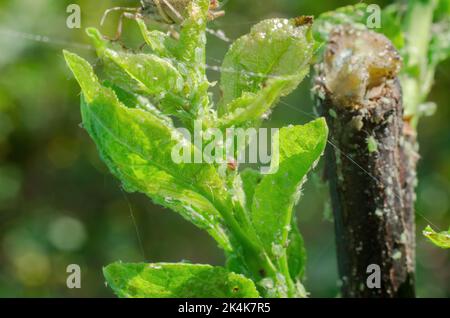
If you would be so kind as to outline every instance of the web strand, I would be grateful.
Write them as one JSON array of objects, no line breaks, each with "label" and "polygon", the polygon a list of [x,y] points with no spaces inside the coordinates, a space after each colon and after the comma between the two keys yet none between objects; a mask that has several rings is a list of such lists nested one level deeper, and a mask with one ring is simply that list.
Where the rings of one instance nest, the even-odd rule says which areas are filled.
[{"label": "web strand", "polygon": [[121,191],[128,206],[131,220],[134,227],[137,239],[139,245],[140,251],[142,255],[143,261],[147,261],[143,242],[141,236],[132,207],[131,203],[127,195],[122,188]]},{"label": "web strand", "polygon": [[60,39],[50,37],[46,35],[35,34],[31,33],[23,32],[0,27],[0,35],[2,35],[11,38],[21,38],[27,40],[46,44],[51,45],[67,47],[71,47],[86,50],[93,50],[93,47],[87,44],[78,43],[71,41]]}]

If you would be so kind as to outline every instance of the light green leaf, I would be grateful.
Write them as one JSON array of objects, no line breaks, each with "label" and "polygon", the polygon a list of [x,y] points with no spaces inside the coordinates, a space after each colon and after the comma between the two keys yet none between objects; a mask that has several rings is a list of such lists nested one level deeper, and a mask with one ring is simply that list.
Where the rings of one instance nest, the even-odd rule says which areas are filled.
[{"label": "light green leaf", "polygon": [[130,77],[136,82],[138,83],[143,94],[154,95],[164,94],[169,91],[176,94],[181,92],[183,89],[184,81],[181,75],[170,62],[151,54],[137,54],[123,53],[107,49],[104,52],[103,58],[108,60],[114,63],[122,69]]},{"label": "light green leaf", "polygon": [[147,96],[166,114],[173,114],[179,117],[189,117],[188,113],[190,106],[189,101],[184,97],[185,83],[184,79],[182,75],[173,64],[171,60],[159,57],[153,54],[134,54],[111,48],[111,44],[103,38],[98,30],[94,28],[89,28],[86,33],[91,37],[99,55],[103,62],[103,72],[110,81],[114,82],[116,86],[133,93]]},{"label": "light green leaf", "polygon": [[[292,216],[291,231],[289,232],[288,245],[286,252],[288,261],[289,272],[291,277],[296,280],[300,280],[304,274],[306,266],[306,249],[304,245],[303,239],[299,231],[295,215]],[[255,190],[263,177],[260,173],[261,172],[248,168],[240,173],[246,198],[246,206],[249,212],[251,211]]]},{"label": "light green leaf", "polygon": [[400,5],[396,3],[388,6],[383,9],[381,19],[382,27],[379,29],[374,29],[374,31],[384,34],[388,39],[390,39],[396,49],[400,50],[404,47],[405,43],[405,38],[402,27],[402,23],[401,10]]},{"label": "light green leaf", "polygon": [[[295,215],[293,215],[291,227],[291,231],[289,232],[288,245],[286,252],[288,260],[289,272],[293,279],[301,279],[304,274],[306,266],[306,249],[301,235],[298,228]],[[246,198],[247,209],[251,211],[255,189],[261,181],[263,177],[258,171],[248,168],[240,173]]]},{"label": "light green leaf", "polygon": [[113,263],[104,268],[104,275],[108,283],[114,291],[119,297],[134,298],[258,298],[259,294],[256,289],[254,283],[249,279],[244,276],[230,272],[221,267],[215,267],[208,265],[203,265],[179,263],[175,264],[163,263],[150,264],[144,263],[131,264]]},{"label": "light green leaf", "polygon": [[448,14],[443,14],[446,18],[442,20],[437,20],[442,12],[436,13],[438,1],[432,0],[409,0],[403,23],[403,28],[406,40],[406,44],[402,52],[405,66],[400,77],[402,86],[405,115],[410,118],[411,126],[416,129],[420,118],[423,114],[420,107],[426,102],[433,85],[434,81],[436,66],[448,57],[449,51],[448,43],[449,39]]},{"label": "light green leaf", "polygon": [[235,99],[243,97],[245,93],[258,93],[262,88],[269,87],[275,81],[285,80],[284,87],[277,93],[277,97],[286,95],[296,88],[309,71],[309,66],[313,51],[314,41],[312,37],[310,21],[306,18],[288,19],[272,19],[261,22],[252,28],[251,32],[237,40],[231,47],[225,57],[222,67],[221,86],[223,97],[219,111],[221,115],[227,114],[232,108],[238,108],[232,103]]},{"label": "light green leaf", "polygon": [[306,250],[303,239],[298,228],[295,215],[292,221],[291,228],[288,239],[288,246],[286,251],[288,260],[289,272],[292,278],[299,280],[304,276],[305,271],[306,267],[307,255]]},{"label": "light green leaf", "polygon": [[366,10],[368,5],[364,3],[359,3],[359,4],[342,7],[337,9],[333,11],[326,12],[322,14],[318,17],[313,25],[313,29],[314,37],[321,42],[327,42],[330,34],[335,27],[339,25],[350,24],[356,27],[365,28],[365,23],[367,19],[368,15]]},{"label": "light green leaf", "polygon": [[143,37],[145,41],[153,51],[156,54],[161,57],[174,58],[176,55],[176,48],[177,44],[176,40],[171,37],[166,33],[156,30],[149,31],[146,24],[144,20],[140,19],[137,19],[137,22]]},{"label": "light green leaf", "polygon": [[128,108],[120,102],[113,90],[103,86],[99,83],[91,67],[86,61],[74,54],[65,51],[65,57],[68,64],[83,90],[82,104],[81,108],[83,121],[83,125],[94,140],[103,159],[113,174],[121,180],[125,189],[129,191],[138,191],[146,194],[159,204],[171,208],[196,225],[206,230],[217,240],[221,247],[228,251],[231,249],[228,237],[223,227],[224,222],[221,211],[217,211],[216,206],[225,206],[224,201],[228,197],[224,183],[215,170],[214,166],[205,164],[176,163],[172,160],[171,153],[174,146],[182,142],[187,144],[192,153],[198,150],[191,145],[183,136],[165,121],[152,113],[138,108]]},{"label": "light green leaf", "polygon": [[252,127],[258,126],[262,120],[265,113],[267,113],[283,93],[286,88],[291,85],[291,81],[288,79],[273,79],[268,81],[267,86],[255,94],[249,93],[245,93],[240,97],[230,103],[228,113],[219,119],[219,127],[225,128],[234,126],[235,127],[245,126]]},{"label": "light green leaf", "polygon": [[423,235],[428,238],[431,242],[437,246],[445,249],[450,248],[450,229],[447,231],[443,231],[439,233],[435,232],[429,225],[423,231]]},{"label": "light green leaf", "polygon": [[180,37],[177,47],[176,53],[178,58],[182,61],[187,62],[187,66],[193,68],[204,68],[206,55],[205,51],[206,43],[206,39],[205,32],[208,19],[208,13],[210,2],[210,0],[194,0],[189,2],[187,11],[189,16],[183,23],[181,28]]},{"label": "light green leaf", "polygon": [[434,68],[440,63],[444,61],[450,57],[450,16],[445,17],[447,18],[438,22],[434,27],[434,31],[432,34],[429,50],[429,59],[430,67]]},{"label": "light green leaf", "polygon": [[243,189],[245,194],[246,200],[246,206],[249,212],[250,211],[251,211],[254,193],[257,186],[262,179],[262,175],[258,171],[248,168],[239,173],[242,180]]},{"label": "light green leaf", "polygon": [[[184,20],[181,24],[179,35],[179,39],[175,40],[164,34],[158,31],[148,31],[144,21],[138,19],[138,23],[142,34],[146,42],[155,53],[161,57],[170,59],[175,68],[180,72],[186,84],[183,88],[183,94],[173,94],[171,90],[165,91],[169,94],[163,103],[168,104],[163,108],[169,108],[176,111],[170,113],[176,115],[184,120],[187,126],[192,126],[193,119],[201,119],[206,122],[209,121],[210,103],[208,92],[210,85],[206,76],[206,38],[205,34],[210,2],[209,0],[194,0],[188,2],[187,7],[182,16],[186,15]],[[183,111],[188,110],[188,115]]]},{"label": "light green leaf", "polygon": [[180,69],[186,69],[187,73],[187,80],[189,83],[189,99],[191,102],[191,107],[190,112],[198,119],[209,120],[203,117],[210,113],[210,102],[208,92],[210,84],[206,76],[206,37],[205,32],[208,19],[208,13],[210,4],[210,0],[194,0],[189,2],[187,10],[188,14],[188,18],[183,23],[181,27],[180,36],[176,49],[176,55]]},{"label": "light green leaf", "polygon": [[115,85],[108,81],[104,81],[103,85],[112,89],[121,103],[123,103],[126,107],[131,108],[138,108],[146,111],[151,113],[160,119],[168,125],[168,126],[173,127],[173,122],[171,118],[165,114],[164,114],[151,103],[149,99],[135,93],[129,92]]},{"label": "light green leaf", "polygon": [[[252,205],[252,220],[258,234],[265,248],[275,261],[284,257],[287,245],[293,217],[293,209],[300,195],[300,188],[308,172],[314,165],[322,154],[326,144],[328,130],[324,119],[319,119],[302,126],[283,127],[279,132],[279,149],[273,145],[271,169],[258,185],[255,190]],[[274,158],[278,157],[275,153],[279,154],[278,163]]]},{"label": "light green leaf", "polygon": [[[323,43],[327,42],[329,35],[335,27],[339,25],[350,24],[356,28],[366,29],[367,27],[368,21],[372,21],[373,10],[369,8],[367,4],[363,3],[360,3],[355,5],[346,6],[333,11],[327,12],[320,15],[316,20],[313,26],[314,33],[314,37],[318,40]],[[404,45],[404,36],[402,30],[401,20],[399,7],[396,3],[392,5],[388,6],[381,11],[380,23],[380,27],[373,28],[370,30],[383,34],[390,39],[397,49],[401,49]]]},{"label": "light green leaf", "polygon": [[153,30],[149,31],[144,20],[136,19],[139,27],[145,41],[155,53],[161,57],[176,58],[183,63],[188,68],[204,68],[206,38],[205,36],[206,24],[208,20],[209,0],[194,0],[189,2],[188,6],[185,13],[187,15],[180,28],[179,40],[177,41],[169,35],[160,31]]}]

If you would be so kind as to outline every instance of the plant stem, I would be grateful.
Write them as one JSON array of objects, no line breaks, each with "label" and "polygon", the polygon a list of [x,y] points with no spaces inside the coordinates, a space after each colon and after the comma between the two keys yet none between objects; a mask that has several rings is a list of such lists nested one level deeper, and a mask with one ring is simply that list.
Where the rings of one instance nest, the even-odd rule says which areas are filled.
[{"label": "plant stem", "polygon": [[401,80],[403,92],[405,112],[405,116],[408,117],[412,128],[416,130],[420,116],[419,107],[424,101],[431,88],[434,75],[434,71],[430,72],[428,62],[428,55],[432,24],[433,24],[433,15],[436,5],[436,0],[427,0],[421,1],[413,0],[408,8],[405,24],[406,45],[405,49],[408,57],[406,68],[406,73],[401,75]]},{"label": "plant stem", "polygon": [[[330,131],[330,144],[326,151],[326,171],[329,182],[334,215],[339,273],[342,283],[342,297],[414,297],[414,228],[410,225],[413,218],[411,205],[414,189],[408,186],[409,166],[405,162],[411,154],[404,149],[404,130],[401,88],[397,76],[399,59],[398,54],[387,39],[370,31],[356,31],[348,27],[340,27],[330,37],[324,61],[318,68],[315,88],[320,110],[326,118]],[[370,282],[368,270],[372,263],[380,268],[380,285],[377,284],[376,274]],[[392,60],[392,66],[385,63]]]}]

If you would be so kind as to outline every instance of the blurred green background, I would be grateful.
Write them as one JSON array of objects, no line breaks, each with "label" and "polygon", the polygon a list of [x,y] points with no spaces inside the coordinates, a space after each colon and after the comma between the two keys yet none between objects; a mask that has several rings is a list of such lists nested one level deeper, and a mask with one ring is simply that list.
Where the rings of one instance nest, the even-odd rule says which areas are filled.
[{"label": "blurred green background", "polygon": [[[63,62],[62,48],[76,52],[96,63],[95,53],[89,48],[83,27],[98,26],[102,14],[108,8],[119,5],[134,6],[139,1],[91,0],[1,0],[0,5],[0,297],[108,297],[113,295],[105,285],[101,270],[104,265],[117,260],[132,262],[145,261],[173,261],[188,260],[195,263],[223,264],[223,256],[212,239],[174,213],[154,205],[143,195],[125,193],[100,160],[94,145],[85,131],[80,128],[79,88]],[[417,289],[419,297],[450,297],[449,252],[437,248],[425,241],[420,231],[428,224],[424,217],[443,230],[450,224],[450,94],[450,62],[439,66],[435,85],[430,99],[438,104],[438,112],[434,116],[423,119],[420,125],[421,156],[417,197]],[[309,257],[306,286],[312,297],[338,297],[338,286],[333,227],[327,189],[321,182],[320,167],[309,179],[297,209],[300,227],[305,239]],[[247,32],[253,23],[268,17],[291,17],[303,14],[315,15],[357,1],[327,0],[231,0],[226,3],[227,16],[211,24],[210,29],[222,29],[232,40]],[[296,92],[284,100],[274,112],[270,125],[274,127],[305,122],[311,120],[310,82],[308,78]],[[219,65],[230,44],[209,36],[208,65]],[[66,24],[66,7],[71,3],[80,4],[82,11],[82,29],[67,29]],[[66,267],[70,264],[80,264],[82,272],[82,289],[66,288]],[[126,21],[123,30],[136,42],[137,27],[132,21]],[[103,31],[112,35],[117,24],[117,15],[112,15]],[[217,80],[219,74],[211,71],[210,80]],[[371,1],[383,6],[390,1]]]}]

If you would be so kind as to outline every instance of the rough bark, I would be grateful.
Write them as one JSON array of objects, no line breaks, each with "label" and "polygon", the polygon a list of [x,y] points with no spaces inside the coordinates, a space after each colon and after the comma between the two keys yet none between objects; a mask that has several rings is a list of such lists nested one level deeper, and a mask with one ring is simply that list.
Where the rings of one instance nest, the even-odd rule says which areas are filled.
[{"label": "rough bark", "polygon": [[[405,134],[401,89],[396,76],[401,63],[397,53],[388,40],[382,36],[369,31],[359,31],[346,27],[340,27],[332,34],[324,55],[324,62],[317,67],[316,85],[314,89],[319,109],[326,118],[330,131],[330,141],[326,154],[326,170],[329,183],[334,215],[339,274],[342,282],[341,292],[343,297],[414,297],[414,190],[416,157],[414,136]],[[377,278],[373,274],[372,264],[379,266],[381,277],[380,288],[374,287]]]}]

